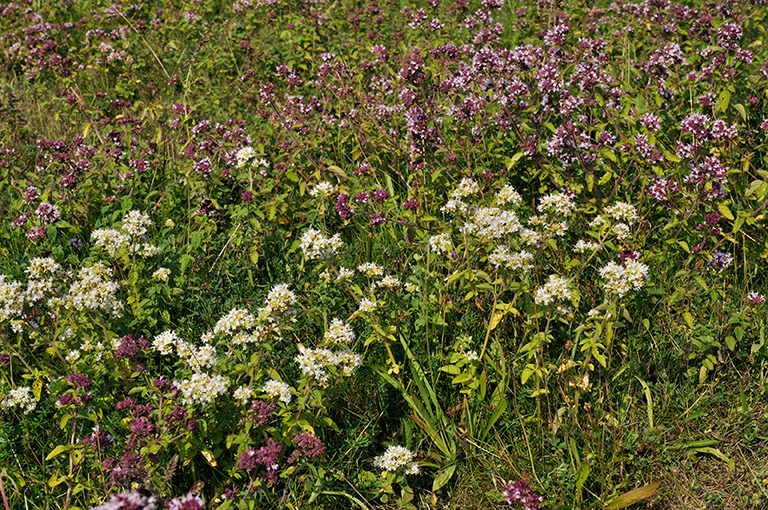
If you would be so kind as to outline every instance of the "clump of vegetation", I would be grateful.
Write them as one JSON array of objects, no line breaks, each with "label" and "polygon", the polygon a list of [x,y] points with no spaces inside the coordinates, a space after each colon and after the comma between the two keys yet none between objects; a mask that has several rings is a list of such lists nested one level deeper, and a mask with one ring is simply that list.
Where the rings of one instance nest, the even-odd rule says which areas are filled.
[{"label": "clump of vegetation", "polygon": [[593,5],[541,1],[507,5],[501,0],[430,2],[261,0],[119,3],[82,0],[46,5],[24,2],[1,4],[0,201],[0,490],[4,508],[123,508],[220,509],[360,507],[403,508],[762,508],[767,504],[768,350],[765,338],[767,160],[768,68],[763,50],[766,13],[758,1],[692,4],[661,0]]}]

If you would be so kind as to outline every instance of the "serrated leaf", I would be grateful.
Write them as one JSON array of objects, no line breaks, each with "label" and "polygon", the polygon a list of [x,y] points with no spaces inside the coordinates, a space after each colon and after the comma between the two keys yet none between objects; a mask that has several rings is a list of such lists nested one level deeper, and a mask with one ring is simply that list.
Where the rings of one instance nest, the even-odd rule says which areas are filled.
[{"label": "serrated leaf", "polygon": [[725,343],[728,349],[732,351],[734,351],[736,346],[736,339],[732,336],[727,336],[725,339]]},{"label": "serrated leaf", "polygon": [[656,493],[660,485],[660,482],[656,482],[624,493],[608,502],[605,507],[606,510],[615,510],[625,508],[637,502],[650,497]]},{"label": "serrated leaf", "polygon": [[683,317],[686,323],[689,327],[689,328],[693,329],[693,317],[691,313],[686,311],[685,313],[684,311]]}]

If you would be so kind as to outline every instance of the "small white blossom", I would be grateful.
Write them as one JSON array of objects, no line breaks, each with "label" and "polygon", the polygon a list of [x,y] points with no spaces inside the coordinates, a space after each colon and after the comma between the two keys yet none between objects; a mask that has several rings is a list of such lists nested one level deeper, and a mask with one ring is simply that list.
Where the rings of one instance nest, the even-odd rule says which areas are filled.
[{"label": "small white blossom", "polygon": [[170,274],[171,273],[170,269],[162,267],[156,270],[152,275],[152,277],[167,283]]},{"label": "small white blossom", "polygon": [[328,342],[333,344],[337,344],[341,343],[348,344],[353,342],[355,338],[355,334],[351,327],[338,318],[334,318],[324,335],[324,339]]},{"label": "small white blossom", "polygon": [[341,281],[348,280],[354,276],[354,270],[347,268],[343,266],[339,268],[338,275],[336,278],[337,281]]},{"label": "small white blossom", "polygon": [[644,264],[632,259],[626,259],[623,266],[612,261],[598,271],[602,278],[606,280],[603,286],[606,292],[618,294],[619,298],[623,296],[632,289],[640,290],[648,279],[648,267]]},{"label": "small white blossom", "polygon": [[327,237],[317,230],[310,228],[301,236],[300,247],[304,253],[306,260],[312,260],[317,259],[326,260],[330,259],[333,255],[337,254],[343,243],[340,237],[340,234],[336,234],[332,237]]},{"label": "small white blossom", "polygon": [[627,224],[623,223],[616,223],[611,229],[611,233],[615,235],[619,240],[627,240],[630,236],[631,233],[630,228]]},{"label": "small white blossom", "polygon": [[37,403],[30,388],[28,387],[20,387],[11,390],[0,402],[0,406],[6,409],[10,409],[18,406],[24,414],[28,414],[36,408]]},{"label": "small white blossom", "polygon": [[181,391],[184,404],[193,404],[208,405],[217,397],[225,393],[230,382],[221,375],[211,375],[203,373],[193,373],[190,379],[175,382],[176,387]]},{"label": "small white blossom", "polygon": [[283,382],[273,379],[271,379],[264,384],[263,391],[273,397],[279,398],[283,403],[288,404],[292,401],[292,396],[289,385]]},{"label": "small white blossom", "polygon": [[229,313],[217,321],[213,331],[214,335],[221,333],[229,335],[251,328],[256,324],[256,318],[250,311],[243,309],[232,309]]},{"label": "small white blossom", "polygon": [[497,193],[496,197],[498,205],[505,205],[511,203],[516,206],[519,206],[522,202],[522,198],[520,194],[510,185],[506,185]]},{"label": "small white blossom", "polygon": [[233,393],[233,397],[237,400],[241,402],[241,404],[247,404],[250,399],[252,398],[253,394],[253,390],[245,386],[239,386]]},{"label": "small white blossom", "polygon": [[357,269],[368,277],[371,278],[381,276],[383,275],[383,268],[377,264],[368,262],[363,264],[359,265]]},{"label": "small white blossom", "polygon": [[576,206],[572,199],[569,196],[559,192],[552,193],[545,196],[541,199],[537,209],[539,212],[544,213],[553,211],[562,216],[569,216],[575,211]]},{"label": "small white blossom", "polygon": [[164,355],[170,354],[180,339],[173,330],[166,330],[155,337],[152,344],[153,348],[160,353]]},{"label": "small white blossom", "polygon": [[249,162],[256,158],[257,154],[253,148],[249,146],[242,148],[236,152],[235,156],[237,163],[237,168],[242,168],[246,166]]},{"label": "small white blossom", "polygon": [[458,187],[453,191],[451,195],[451,199],[456,200],[460,200],[476,194],[480,191],[478,184],[473,180],[469,178],[463,178]]},{"label": "small white blossom", "polygon": [[571,292],[568,286],[568,282],[565,278],[555,275],[550,275],[548,282],[537,290],[534,299],[537,304],[548,305],[552,303],[556,300],[571,300]]},{"label": "small white blossom", "polygon": [[597,242],[580,239],[576,244],[573,249],[574,252],[579,253],[584,253],[590,251],[596,251],[600,249],[600,244]]},{"label": "small white blossom", "polygon": [[607,214],[616,221],[625,222],[631,225],[639,218],[635,207],[625,202],[617,202],[615,205],[605,208],[605,213]]},{"label": "small white blossom", "polygon": [[413,461],[413,453],[404,447],[400,446],[389,446],[383,455],[374,458],[373,465],[378,468],[383,469],[388,472],[392,472],[396,471],[400,468],[408,466],[412,470],[411,464]]},{"label": "small white blossom", "polygon": [[326,197],[334,193],[336,188],[330,182],[326,181],[321,181],[312,188],[309,192],[310,196],[315,197],[315,196]]},{"label": "small white blossom", "polygon": [[505,245],[498,245],[489,256],[489,262],[497,268],[504,268],[510,270],[521,270],[527,273],[533,266],[534,255],[524,250],[514,253],[509,253],[509,248]]},{"label": "small white blossom", "polygon": [[430,237],[429,244],[432,251],[438,254],[444,254],[449,253],[453,250],[453,246],[450,233],[443,233],[438,235]]},{"label": "small white blossom", "polygon": [[374,312],[377,308],[377,302],[371,300],[366,298],[362,298],[360,302],[358,310],[363,313],[370,313]]}]

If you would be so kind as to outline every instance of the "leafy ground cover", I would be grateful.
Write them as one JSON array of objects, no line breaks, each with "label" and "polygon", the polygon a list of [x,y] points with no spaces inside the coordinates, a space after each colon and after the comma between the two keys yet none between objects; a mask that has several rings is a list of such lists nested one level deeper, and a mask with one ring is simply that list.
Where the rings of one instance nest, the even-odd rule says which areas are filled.
[{"label": "leafy ground cover", "polygon": [[757,509],[768,506],[768,345],[765,332],[768,81],[765,46],[766,8],[761,2],[578,2],[281,0],[104,2],[69,1],[1,3],[0,196],[0,494],[4,509],[503,508],[712,508]]}]

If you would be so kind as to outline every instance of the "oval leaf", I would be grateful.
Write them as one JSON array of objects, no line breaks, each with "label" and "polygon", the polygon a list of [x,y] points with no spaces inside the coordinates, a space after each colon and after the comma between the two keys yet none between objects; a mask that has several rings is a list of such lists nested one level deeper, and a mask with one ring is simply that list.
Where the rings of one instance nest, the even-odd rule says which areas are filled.
[{"label": "oval leaf", "polygon": [[650,497],[654,495],[660,486],[660,482],[656,482],[627,492],[610,501],[605,507],[606,510],[612,510],[625,508],[637,502]]},{"label": "oval leaf", "polygon": [[454,464],[442,469],[435,478],[433,482],[432,490],[436,491],[446,485],[453,475],[457,466]]}]

